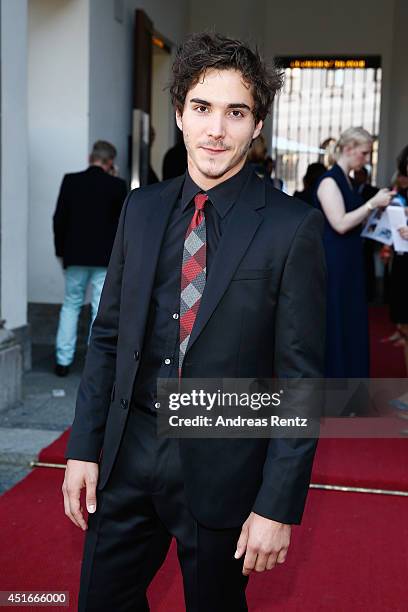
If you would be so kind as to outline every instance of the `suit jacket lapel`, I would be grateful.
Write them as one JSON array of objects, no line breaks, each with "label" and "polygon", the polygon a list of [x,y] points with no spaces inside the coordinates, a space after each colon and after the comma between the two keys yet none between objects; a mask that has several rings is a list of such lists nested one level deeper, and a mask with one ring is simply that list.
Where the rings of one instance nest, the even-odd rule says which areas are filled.
[{"label": "suit jacket lapel", "polygon": [[252,172],[238,200],[234,206],[229,220],[219,243],[206,284],[189,342],[187,352],[199,336],[225,292],[240,262],[263,219],[256,210],[265,207],[265,182]]},{"label": "suit jacket lapel", "polygon": [[143,262],[139,270],[138,281],[135,288],[135,295],[137,295],[137,311],[138,315],[139,329],[144,330],[159,256],[161,247],[168,221],[184,180],[184,175],[175,179],[165,186],[160,194],[159,201],[152,202],[150,214],[146,222],[144,230],[142,251],[143,255]]}]

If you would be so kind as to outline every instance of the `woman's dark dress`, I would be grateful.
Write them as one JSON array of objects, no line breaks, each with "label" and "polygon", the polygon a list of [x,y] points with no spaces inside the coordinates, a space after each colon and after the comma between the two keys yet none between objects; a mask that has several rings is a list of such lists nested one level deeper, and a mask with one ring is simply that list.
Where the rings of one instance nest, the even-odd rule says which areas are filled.
[{"label": "woman's dark dress", "polygon": [[[366,297],[363,252],[363,244],[360,236],[361,230],[360,225],[343,235],[336,232],[326,220],[324,235],[324,242],[328,276],[326,352],[325,373],[326,377],[334,378],[353,377],[365,378],[369,376],[369,359],[368,314]],[[350,212],[363,204],[362,197],[352,189],[342,169],[336,164],[321,177],[319,183],[325,178],[330,177],[334,179],[343,196],[346,212]],[[316,205],[322,210],[320,203],[316,195]]]}]

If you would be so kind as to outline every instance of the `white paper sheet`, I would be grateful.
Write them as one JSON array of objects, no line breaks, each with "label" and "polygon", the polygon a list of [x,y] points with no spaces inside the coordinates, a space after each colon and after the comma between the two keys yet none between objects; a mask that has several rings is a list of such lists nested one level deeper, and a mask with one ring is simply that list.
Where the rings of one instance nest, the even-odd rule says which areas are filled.
[{"label": "white paper sheet", "polygon": [[389,206],[386,210],[389,223],[391,229],[394,249],[397,252],[408,252],[408,240],[402,238],[399,233],[398,229],[407,225],[407,217],[405,214],[405,208],[398,206]]},{"label": "white paper sheet", "polygon": [[387,215],[384,213],[384,209],[375,209],[370,215],[365,225],[361,234],[362,238],[368,238],[390,246],[393,244],[393,238],[389,220]]}]

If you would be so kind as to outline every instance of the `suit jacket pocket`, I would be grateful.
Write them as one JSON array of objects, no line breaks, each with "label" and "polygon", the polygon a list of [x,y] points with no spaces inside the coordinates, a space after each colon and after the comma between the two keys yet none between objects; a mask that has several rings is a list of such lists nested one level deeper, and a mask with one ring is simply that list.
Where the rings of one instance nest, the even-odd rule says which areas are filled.
[{"label": "suit jacket pocket", "polygon": [[268,278],[272,274],[273,270],[269,268],[265,269],[238,269],[232,279],[232,281],[241,280],[255,280]]}]

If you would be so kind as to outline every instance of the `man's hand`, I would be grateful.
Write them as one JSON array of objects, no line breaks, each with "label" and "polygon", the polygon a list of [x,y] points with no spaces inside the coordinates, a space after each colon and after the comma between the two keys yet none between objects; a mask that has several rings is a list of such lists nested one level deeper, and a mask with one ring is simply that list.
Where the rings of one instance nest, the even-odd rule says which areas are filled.
[{"label": "man's hand", "polygon": [[99,467],[97,463],[70,459],[67,462],[65,477],[62,487],[64,502],[65,513],[75,525],[86,531],[87,525],[84,519],[81,505],[80,504],[80,494],[82,488],[86,487],[86,506],[89,513],[94,513],[96,509],[96,489],[98,478]]},{"label": "man's hand", "polygon": [[400,235],[403,239],[408,240],[408,227],[406,226],[399,228],[398,231]]},{"label": "man's hand", "polygon": [[237,546],[237,550],[235,554],[236,559],[240,558],[246,550],[243,568],[243,574],[248,575],[254,570],[258,572],[271,569],[278,563],[284,563],[290,542],[291,526],[268,519],[252,512],[243,525]]}]

